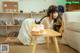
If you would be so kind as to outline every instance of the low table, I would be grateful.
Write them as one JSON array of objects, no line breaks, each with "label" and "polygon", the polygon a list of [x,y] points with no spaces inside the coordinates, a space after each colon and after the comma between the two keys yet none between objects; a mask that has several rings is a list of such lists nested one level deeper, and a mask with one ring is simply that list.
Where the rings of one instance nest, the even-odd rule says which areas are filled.
[{"label": "low table", "polygon": [[34,37],[33,49],[32,53],[35,53],[37,44],[37,38],[38,36],[42,36],[43,33],[45,32],[45,34],[43,36],[45,36],[46,37],[47,47],[49,47],[49,37],[53,37],[55,44],[56,52],[59,53],[60,53],[59,49],[58,42],[56,37],[59,36],[61,36],[61,33],[55,31],[51,29],[44,29],[43,32],[40,33],[40,34],[32,32],[32,36]]}]

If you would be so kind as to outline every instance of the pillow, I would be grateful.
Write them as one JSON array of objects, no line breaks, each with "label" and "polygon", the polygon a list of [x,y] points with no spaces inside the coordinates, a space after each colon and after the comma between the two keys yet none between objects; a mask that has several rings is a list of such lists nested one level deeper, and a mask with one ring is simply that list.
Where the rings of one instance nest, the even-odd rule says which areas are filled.
[{"label": "pillow", "polygon": [[69,24],[68,22],[67,28],[74,31],[79,32],[80,32],[80,22],[70,22]]}]

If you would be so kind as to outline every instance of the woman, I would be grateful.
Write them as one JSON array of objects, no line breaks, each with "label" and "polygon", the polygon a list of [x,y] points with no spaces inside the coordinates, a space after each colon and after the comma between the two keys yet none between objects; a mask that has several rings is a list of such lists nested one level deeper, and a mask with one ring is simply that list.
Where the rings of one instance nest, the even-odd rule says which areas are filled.
[{"label": "woman", "polygon": [[[33,18],[28,18],[24,20],[19,31],[19,33],[16,39],[14,39],[10,37],[9,36],[6,40],[6,42],[15,42],[22,43],[24,45],[30,45],[30,44],[32,40],[32,36],[30,32],[31,32],[32,28],[32,24],[35,24],[34,20],[35,21]],[[44,37],[41,36],[37,38],[37,43],[40,44],[45,43],[45,41]]]}]

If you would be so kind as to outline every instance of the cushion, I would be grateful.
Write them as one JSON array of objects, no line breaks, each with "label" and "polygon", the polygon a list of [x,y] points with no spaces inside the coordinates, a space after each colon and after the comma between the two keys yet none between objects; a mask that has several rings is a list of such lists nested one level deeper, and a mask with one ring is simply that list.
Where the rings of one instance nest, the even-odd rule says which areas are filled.
[{"label": "cushion", "polygon": [[68,22],[67,28],[74,31],[79,32],[80,32],[80,22],[70,22],[69,24]]}]

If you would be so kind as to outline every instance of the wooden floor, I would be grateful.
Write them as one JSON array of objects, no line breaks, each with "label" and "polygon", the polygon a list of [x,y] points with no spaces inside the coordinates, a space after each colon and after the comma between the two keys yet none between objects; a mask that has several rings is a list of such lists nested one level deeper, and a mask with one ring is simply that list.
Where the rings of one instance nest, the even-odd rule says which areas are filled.
[{"label": "wooden floor", "polygon": [[[32,51],[32,46],[25,46],[20,43],[14,42],[8,44],[11,46],[9,48],[9,50],[10,48],[9,53],[31,53]],[[56,53],[54,43],[51,43],[50,46],[50,48],[47,48],[45,44],[39,45],[37,45],[36,52],[37,53]],[[60,53],[78,53],[78,52],[70,47],[59,43],[60,51]],[[6,39],[4,37],[0,37],[0,42],[2,42]]]}]

